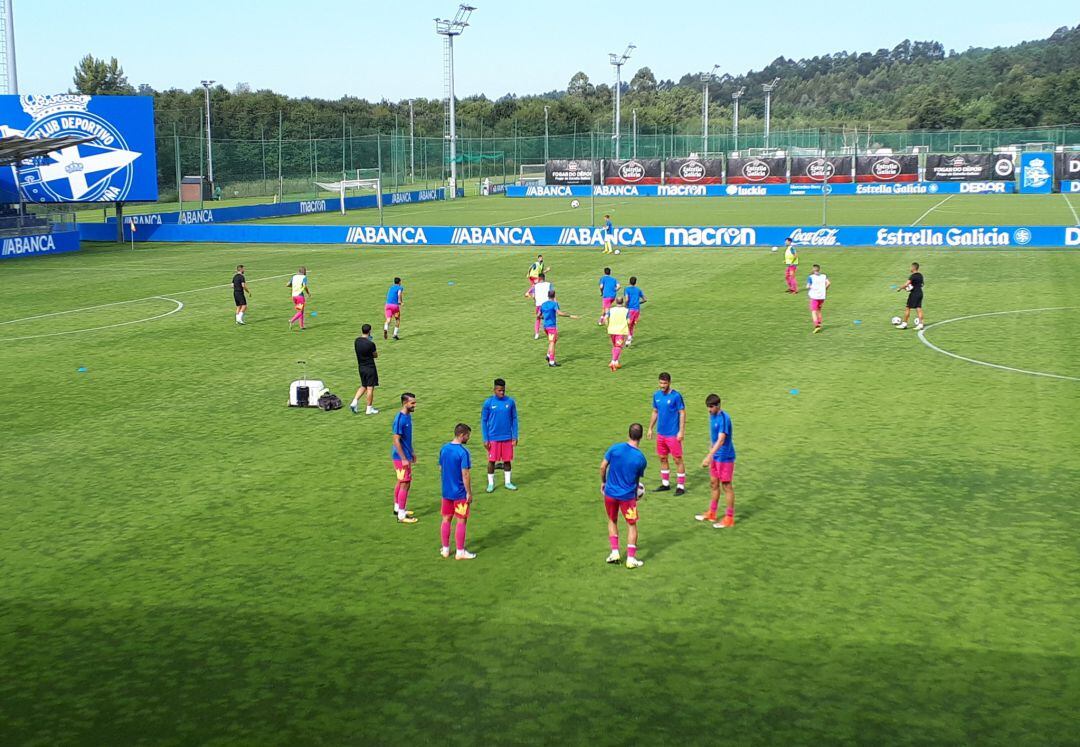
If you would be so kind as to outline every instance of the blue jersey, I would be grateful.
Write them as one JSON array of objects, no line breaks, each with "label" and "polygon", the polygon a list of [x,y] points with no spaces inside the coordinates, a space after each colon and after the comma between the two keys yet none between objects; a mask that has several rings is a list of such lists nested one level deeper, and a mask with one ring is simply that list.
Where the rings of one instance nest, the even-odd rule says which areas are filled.
[{"label": "blue jersey", "polygon": [[605,233],[609,236],[613,234],[613,224],[610,219],[606,219],[604,225],[604,229]]},{"label": "blue jersey", "polygon": [[710,431],[711,439],[710,446],[715,443],[721,433],[727,434],[723,444],[713,457],[714,462],[735,462],[735,449],[733,443],[732,422],[731,418],[725,411],[721,410],[716,415],[710,415]]},{"label": "blue jersey", "polygon": [[631,311],[640,311],[642,299],[644,295],[642,291],[636,285],[632,285],[625,288],[624,292],[627,302],[627,308]]},{"label": "blue jersey", "polygon": [[462,500],[466,498],[466,490],[464,481],[461,473],[463,469],[471,468],[471,460],[469,451],[463,445],[450,442],[441,447],[439,458],[439,464],[441,469],[442,497],[448,500]]},{"label": "blue jersey", "polygon": [[401,452],[399,452],[396,446],[392,446],[391,455],[393,459],[400,461],[407,462],[412,460],[414,456],[412,444],[412,431],[413,427],[411,415],[403,413],[399,411],[394,418],[392,425],[392,434],[400,436],[401,444]]},{"label": "blue jersey", "polygon": [[605,454],[604,459],[609,463],[604,488],[604,495],[619,501],[631,500],[637,498],[637,489],[639,481],[646,471],[647,463],[645,456],[640,450],[625,442],[612,445]]},{"label": "blue jersey", "polygon": [[657,390],[653,396],[653,406],[656,410],[658,418],[656,431],[658,435],[669,437],[677,436],[680,429],[680,412],[685,409],[683,398],[678,391],[672,389],[666,394],[661,390]]},{"label": "blue jersey", "polygon": [[540,309],[543,325],[545,329],[557,328],[557,312],[559,308],[558,302],[553,300],[548,300],[541,305]]},{"label": "blue jersey", "polygon": [[601,289],[601,294],[602,298],[615,298],[618,284],[617,279],[609,275],[605,275],[600,278],[599,284]]},{"label": "blue jersey", "polygon": [[481,425],[483,442],[492,442],[516,440],[518,436],[518,418],[515,400],[505,396],[501,399],[493,395],[483,402],[481,417]]},{"label": "blue jersey", "polygon": [[401,305],[401,297],[403,290],[403,286],[396,284],[392,284],[388,290],[386,300],[386,304]]}]

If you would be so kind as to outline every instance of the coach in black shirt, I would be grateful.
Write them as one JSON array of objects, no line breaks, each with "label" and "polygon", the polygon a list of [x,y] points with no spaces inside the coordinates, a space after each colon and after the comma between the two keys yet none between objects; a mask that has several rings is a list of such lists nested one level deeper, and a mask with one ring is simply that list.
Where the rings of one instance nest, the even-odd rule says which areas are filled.
[{"label": "coach in black shirt", "polygon": [[902,284],[897,291],[908,290],[908,297],[901,322],[897,325],[897,329],[907,329],[908,323],[911,311],[916,310],[916,329],[920,330],[924,328],[923,306],[923,292],[924,278],[921,272],[919,263],[913,262],[911,266],[911,273],[906,283]]},{"label": "coach in black shirt", "polygon": [[378,356],[377,348],[372,339],[370,324],[362,324],[362,335],[356,338],[354,344],[360,379],[360,385],[350,406],[351,411],[355,414],[359,414],[358,406],[360,398],[366,394],[366,409],[365,414],[370,415],[378,414],[378,410],[373,407],[375,389],[378,385],[378,374],[375,360]]}]

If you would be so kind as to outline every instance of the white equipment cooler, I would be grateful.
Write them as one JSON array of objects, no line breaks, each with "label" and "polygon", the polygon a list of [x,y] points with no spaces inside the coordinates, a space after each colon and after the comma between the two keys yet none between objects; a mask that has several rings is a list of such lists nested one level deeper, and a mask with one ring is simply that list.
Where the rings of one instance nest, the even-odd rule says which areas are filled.
[{"label": "white equipment cooler", "polygon": [[309,391],[307,407],[317,407],[317,402],[320,396],[328,391],[323,381],[319,380],[300,379],[291,383],[288,405],[291,407],[300,407],[297,394],[299,388],[303,387],[307,387]]}]

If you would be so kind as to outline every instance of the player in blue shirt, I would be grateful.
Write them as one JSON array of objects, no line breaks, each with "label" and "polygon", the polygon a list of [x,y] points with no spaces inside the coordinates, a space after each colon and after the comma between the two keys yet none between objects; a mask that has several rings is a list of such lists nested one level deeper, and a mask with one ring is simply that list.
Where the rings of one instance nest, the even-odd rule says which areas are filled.
[{"label": "player in blue shirt", "polygon": [[656,437],[656,452],[660,459],[660,470],[661,484],[656,490],[665,491],[670,490],[669,456],[673,457],[676,465],[677,474],[676,497],[685,493],[685,466],[683,456],[683,443],[686,414],[684,401],[681,394],[671,386],[671,374],[662,371],[658,376],[659,388],[654,394],[652,400],[653,408],[646,437],[652,440],[655,429]]},{"label": "player in blue shirt", "polygon": [[393,340],[399,340],[399,333],[401,306],[403,303],[403,290],[400,277],[395,277],[392,285],[389,287],[384,308],[385,317],[384,328],[384,339],[387,339],[388,330],[391,319],[394,320]]},{"label": "player in blue shirt", "polygon": [[713,524],[714,528],[726,528],[734,526],[734,491],[732,482],[735,463],[735,449],[733,443],[732,421],[729,415],[721,409],[721,398],[715,394],[710,394],[706,399],[706,404],[709,415],[711,448],[702,462],[702,467],[710,470],[711,501],[708,513],[694,517],[700,521],[714,521],[719,504],[719,494],[722,486],[726,499],[726,513],[721,521]]},{"label": "player in blue shirt", "polygon": [[412,512],[407,510],[408,494],[412,477],[412,466],[416,461],[415,453],[412,444],[413,425],[411,416],[416,406],[416,396],[409,392],[401,394],[401,408],[396,415],[392,424],[392,436],[393,444],[391,453],[396,479],[394,494],[394,515],[400,523],[412,524],[417,522]]},{"label": "player in blue shirt", "polygon": [[548,293],[548,300],[540,306],[541,320],[549,342],[546,357],[549,367],[558,367],[555,356],[555,349],[558,336],[557,317],[562,316],[577,320],[579,316],[568,313],[561,310],[558,303],[555,299],[555,291],[551,289]]},{"label": "player in blue shirt", "polygon": [[617,520],[620,512],[628,525],[627,568],[639,568],[644,564],[636,556],[638,532],[637,497],[644,492],[640,482],[647,466],[647,460],[640,450],[639,444],[643,434],[643,426],[634,422],[628,429],[628,441],[611,446],[605,454],[600,466],[601,487],[608,519],[608,530],[610,550],[606,563],[620,563],[618,527]]},{"label": "player in blue shirt", "polygon": [[604,248],[602,253],[607,254],[613,253],[614,229],[610,214],[604,214]]},{"label": "player in blue shirt", "polygon": [[629,335],[625,343],[628,347],[633,341],[633,334],[640,316],[641,309],[641,305],[648,300],[642,290],[636,286],[637,278],[633,275],[629,280],[629,286],[624,289],[624,295],[627,301],[629,330]]},{"label": "player in blue shirt", "polygon": [[518,415],[515,401],[506,395],[506,382],[501,378],[496,378],[493,384],[493,395],[487,398],[482,406],[481,419],[482,439],[488,453],[487,484],[486,492],[490,493],[494,491],[494,476],[496,464],[501,462],[504,473],[504,484],[507,490],[513,491],[517,489],[511,480],[512,462],[514,458],[514,449],[518,441]]},{"label": "player in blue shirt", "polygon": [[602,312],[597,324],[601,326],[606,324],[609,310],[614,303],[619,288],[621,287],[616,278],[612,276],[610,267],[605,267],[599,283],[602,305]]},{"label": "player in blue shirt", "polygon": [[471,457],[466,447],[471,433],[471,428],[467,424],[459,423],[455,427],[453,440],[442,447],[439,456],[439,464],[441,472],[442,497],[441,514],[441,548],[440,553],[444,558],[449,557],[450,549],[451,521],[456,519],[455,534],[456,551],[455,560],[470,560],[476,556],[465,548],[466,524],[470,514],[472,499],[471,476]]}]

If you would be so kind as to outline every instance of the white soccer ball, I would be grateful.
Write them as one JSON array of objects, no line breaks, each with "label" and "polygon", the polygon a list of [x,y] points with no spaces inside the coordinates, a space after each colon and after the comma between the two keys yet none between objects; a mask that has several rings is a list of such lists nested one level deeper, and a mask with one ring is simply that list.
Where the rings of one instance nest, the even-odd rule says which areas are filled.
[{"label": "white soccer ball", "polygon": [[891,320],[892,325],[897,326],[902,323],[902,319],[898,316],[894,316]]},{"label": "white soccer ball", "polygon": [[615,249],[613,253],[617,255],[621,254],[621,250],[619,249]]},{"label": "white soccer ball", "polygon": [[778,251],[778,247],[776,246],[771,247],[771,249],[772,252],[776,252]]},{"label": "white soccer ball", "polygon": [[570,204],[571,208],[577,208],[581,205],[580,204],[579,200],[575,199],[573,199]]},{"label": "white soccer ball", "polygon": [[637,486],[637,490],[636,492],[637,498],[641,498],[645,494],[646,490],[644,483],[639,482]]}]

